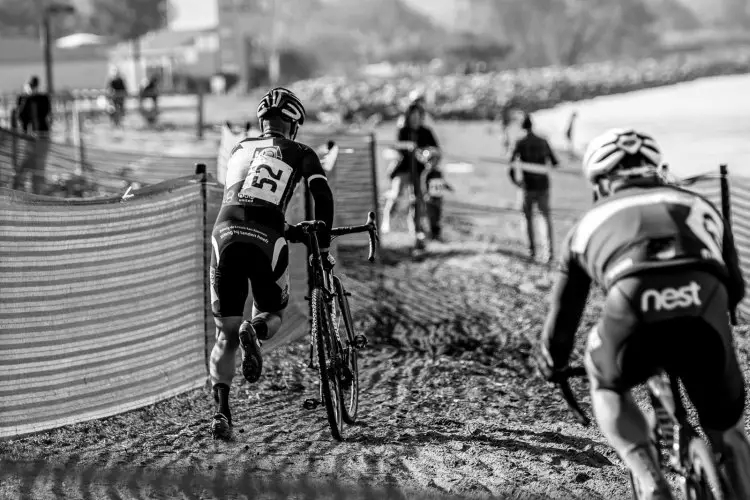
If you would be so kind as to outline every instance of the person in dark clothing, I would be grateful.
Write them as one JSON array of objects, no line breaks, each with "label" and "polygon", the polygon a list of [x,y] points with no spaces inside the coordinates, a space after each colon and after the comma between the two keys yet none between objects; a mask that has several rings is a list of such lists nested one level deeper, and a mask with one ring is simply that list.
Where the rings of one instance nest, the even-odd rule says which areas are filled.
[{"label": "person in dark clothing", "polygon": [[[417,104],[409,107],[406,112],[406,124],[399,129],[397,137],[398,142],[409,141],[415,143],[413,148],[399,148],[400,157],[393,165],[390,173],[391,187],[386,199],[381,230],[387,233],[390,229],[390,221],[398,199],[406,193],[410,193],[409,231],[420,241],[423,236],[422,226],[417,208],[416,185],[425,169],[425,165],[420,160],[421,155],[415,156],[415,150],[431,147],[439,154],[439,145],[431,129],[424,125],[425,110]],[[413,164],[416,171],[412,172]]]},{"label": "person in dark clothing", "polygon": [[509,173],[512,182],[520,188],[521,199],[520,203],[525,219],[529,250],[529,258],[534,259],[536,255],[534,226],[533,221],[533,207],[535,204],[545,222],[547,245],[547,262],[552,262],[554,258],[552,227],[549,202],[550,192],[549,178],[544,166],[551,164],[554,168],[559,165],[558,160],[547,141],[533,132],[533,124],[531,118],[527,115],[522,123],[522,128],[527,134],[516,143],[511,156],[511,166]]},{"label": "person in dark clothing", "polygon": [[24,87],[24,92],[18,96],[16,104],[16,120],[23,132],[33,137],[33,139],[27,140],[23,160],[19,166],[13,182],[13,189],[23,189],[27,174],[31,173],[31,188],[33,193],[42,195],[45,178],[45,168],[49,147],[49,138],[51,122],[51,101],[47,94],[39,92],[39,80],[38,76],[32,76]]},{"label": "person in dark clothing", "polygon": [[113,125],[120,126],[122,120],[125,114],[125,100],[128,94],[127,85],[117,69],[112,72],[112,76],[107,83],[107,90],[111,104],[110,117]]},{"label": "person in dark clothing", "polygon": [[[140,92],[140,104],[141,112],[149,125],[155,125],[159,113],[158,104],[158,100],[159,88],[158,90],[159,79],[157,75],[153,75],[146,80]],[[144,101],[151,100],[151,106],[144,106]]]}]

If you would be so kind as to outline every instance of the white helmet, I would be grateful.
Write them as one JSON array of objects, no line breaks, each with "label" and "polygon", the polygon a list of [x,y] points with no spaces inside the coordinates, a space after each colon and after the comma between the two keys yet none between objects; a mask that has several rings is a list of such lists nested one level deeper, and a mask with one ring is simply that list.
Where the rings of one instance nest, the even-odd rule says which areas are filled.
[{"label": "white helmet", "polygon": [[632,129],[619,128],[609,130],[592,140],[583,157],[583,167],[584,175],[590,183],[595,184],[602,178],[614,173],[628,177],[639,177],[657,175],[662,162],[660,148],[654,139],[648,135],[637,132]]}]

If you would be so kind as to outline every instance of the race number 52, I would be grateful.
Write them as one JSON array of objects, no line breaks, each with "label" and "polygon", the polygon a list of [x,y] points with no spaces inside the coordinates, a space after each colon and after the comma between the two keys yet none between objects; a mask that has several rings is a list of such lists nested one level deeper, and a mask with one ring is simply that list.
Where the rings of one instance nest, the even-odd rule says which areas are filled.
[{"label": "race number 52", "polygon": [[292,168],[282,161],[272,157],[261,155],[256,157],[253,161],[239,195],[243,198],[252,198],[261,200],[278,205],[281,201],[292,174]]},{"label": "race number 52", "polygon": [[261,189],[265,186],[269,186],[272,193],[276,192],[278,188],[278,183],[283,175],[283,171],[274,171],[268,164],[262,164],[255,167],[255,174],[252,178],[252,186]]},{"label": "race number 52", "polygon": [[723,224],[722,220],[716,211],[707,203],[704,200],[696,199],[692,206],[686,222],[688,226],[696,236],[697,236],[710,252],[712,258],[723,263],[723,254],[722,250],[723,238]]}]

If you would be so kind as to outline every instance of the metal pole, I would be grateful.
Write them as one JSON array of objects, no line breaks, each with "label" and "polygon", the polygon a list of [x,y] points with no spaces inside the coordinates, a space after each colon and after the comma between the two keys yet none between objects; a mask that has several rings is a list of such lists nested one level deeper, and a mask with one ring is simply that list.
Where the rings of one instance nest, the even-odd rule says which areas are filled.
[{"label": "metal pole", "polygon": [[44,55],[44,60],[46,80],[47,92],[49,95],[50,99],[52,99],[54,92],[53,78],[52,63],[53,65],[52,56],[51,40],[50,31],[50,12],[48,8],[46,8],[43,13],[42,24],[42,40]]},{"label": "metal pole", "polygon": [[[731,231],[731,209],[730,190],[728,180],[728,169],[726,164],[721,164],[720,167],[721,204],[722,214]],[[737,325],[736,311],[732,310],[730,313],[730,321],[732,325]]]},{"label": "metal pole", "polygon": [[[370,135],[370,147],[371,165],[372,185],[373,209],[375,213],[376,226],[379,230],[381,220],[379,202],[378,175],[377,177],[377,149],[376,136],[373,131]],[[376,250],[380,251],[380,245],[378,242],[378,247]]]},{"label": "metal pole", "polygon": [[197,94],[197,117],[196,121],[197,133],[197,137],[202,140],[204,136],[204,97],[203,90],[199,87]]}]

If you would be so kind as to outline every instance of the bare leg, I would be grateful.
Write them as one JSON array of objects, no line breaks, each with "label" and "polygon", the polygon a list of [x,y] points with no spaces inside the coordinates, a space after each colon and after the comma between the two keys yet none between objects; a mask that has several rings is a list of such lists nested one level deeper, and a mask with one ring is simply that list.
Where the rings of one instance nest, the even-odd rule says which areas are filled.
[{"label": "bare leg", "polygon": [[212,350],[209,366],[211,384],[215,385],[220,383],[230,386],[235,373],[236,366],[235,361],[236,352],[239,347],[239,329],[242,322],[242,316],[237,317],[215,318],[215,322],[217,327],[216,342]]},{"label": "bare leg", "polygon": [[629,392],[622,394],[606,389],[592,388],[591,394],[593,411],[602,433],[635,477],[645,498],[662,499],[671,499],[667,482],[661,472],[656,459],[656,450],[653,446],[647,421]]}]

